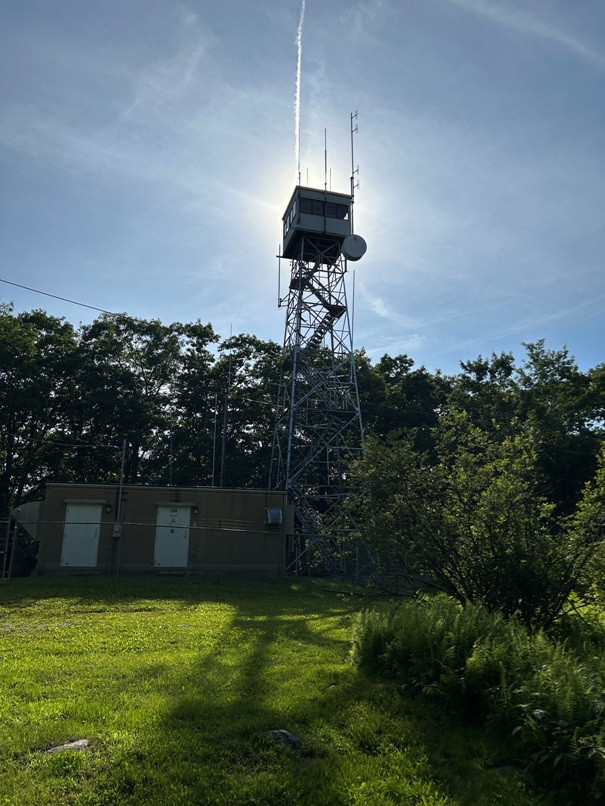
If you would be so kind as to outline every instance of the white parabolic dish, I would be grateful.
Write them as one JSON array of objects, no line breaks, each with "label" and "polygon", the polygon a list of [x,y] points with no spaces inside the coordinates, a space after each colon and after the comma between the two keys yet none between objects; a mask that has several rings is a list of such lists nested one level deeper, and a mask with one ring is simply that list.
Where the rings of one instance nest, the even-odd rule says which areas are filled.
[{"label": "white parabolic dish", "polygon": [[365,254],[367,247],[365,240],[361,236],[352,234],[345,238],[342,244],[341,251],[347,260],[356,261],[360,259]]}]

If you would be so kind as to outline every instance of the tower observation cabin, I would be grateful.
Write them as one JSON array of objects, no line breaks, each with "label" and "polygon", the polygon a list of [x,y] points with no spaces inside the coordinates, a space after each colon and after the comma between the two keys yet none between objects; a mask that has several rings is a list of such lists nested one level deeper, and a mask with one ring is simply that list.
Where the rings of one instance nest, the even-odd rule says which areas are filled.
[{"label": "tower observation cabin", "polygon": [[[293,260],[315,261],[319,252],[322,256],[325,263],[334,263],[342,252],[350,260],[360,259],[361,255],[356,256],[355,241],[358,237],[352,235],[352,209],[353,199],[351,195],[325,190],[296,186],[283,217],[283,248],[282,257]],[[345,239],[349,248],[342,249]]]}]

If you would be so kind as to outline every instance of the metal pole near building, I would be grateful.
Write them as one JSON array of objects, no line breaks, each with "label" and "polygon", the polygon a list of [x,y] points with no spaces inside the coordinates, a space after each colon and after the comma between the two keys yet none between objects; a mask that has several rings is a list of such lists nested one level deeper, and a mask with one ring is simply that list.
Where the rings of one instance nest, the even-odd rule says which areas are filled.
[{"label": "metal pole near building", "polygon": [[214,399],[214,419],[213,440],[212,463],[211,486],[214,487],[215,485],[215,477],[216,455],[217,424],[218,410],[218,397],[215,392]]},{"label": "metal pole near building", "polygon": [[3,563],[2,574],[3,581],[6,577],[7,560],[9,548],[10,528],[12,518],[9,512],[7,516],[5,536],[4,549]]},{"label": "metal pole near building", "polygon": [[120,476],[117,505],[116,506],[116,517],[113,526],[113,540],[116,547],[115,551],[116,565],[116,577],[119,577],[119,551],[121,536],[121,530],[122,526],[121,519],[122,500],[124,481],[124,475],[127,441],[124,437],[122,448]]},{"label": "metal pole near building", "polygon": [[[12,571],[14,558],[17,544],[18,534],[18,530],[20,515],[20,509],[17,509],[17,512],[15,520],[15,527],[13,543],[11,551],[8,572],[8,579],[10,579],[12,575]],[[10,524],[10,518],[9,521]]]}]

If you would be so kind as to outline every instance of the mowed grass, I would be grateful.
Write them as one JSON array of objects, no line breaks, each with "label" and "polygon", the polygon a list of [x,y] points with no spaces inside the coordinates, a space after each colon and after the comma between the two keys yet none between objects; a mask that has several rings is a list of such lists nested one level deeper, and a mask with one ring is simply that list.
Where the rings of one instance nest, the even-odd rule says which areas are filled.
[{"label": "mowed grass", "polygon": [[[464,730],[433,709],[407,700],[394,685],[364,677],[349,661],[353,625],[364,598],[340,594],[332,583],[313,581],[224,581],[193,577],[100,578],[98,577],[14,579],[0,587],[0,804],[41,806],[45,804],[209,804],[213,806],[245,804],[439,804],[513,804],[521,806],[548,802],[527,791],[519,776],[502,776],[496,769],[499,751],[482,734]],[[301,748],[292,752],[277,744],[268,732],[285,728],[301,739]],[[86,750],[47,754],[47,748],[78,739],[90,740]]]}]

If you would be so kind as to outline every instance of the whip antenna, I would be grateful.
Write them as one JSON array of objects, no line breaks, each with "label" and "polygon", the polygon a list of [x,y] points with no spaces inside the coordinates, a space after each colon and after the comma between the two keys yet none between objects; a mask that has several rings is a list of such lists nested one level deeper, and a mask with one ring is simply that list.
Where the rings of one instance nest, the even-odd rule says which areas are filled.
[{"label": "whip antenna", "polygon": [[353,209],[355,190],[359,188],[359,167],[355,168],[354,157],[354,136],[358,131],[358,123],[357,125],[358,112],[356,111],[350,115],[351,121],[351,129],[350,133],[351,143],[351,176],[350,181],[351,203],[351,231],[354,232],[353,221]]}]

